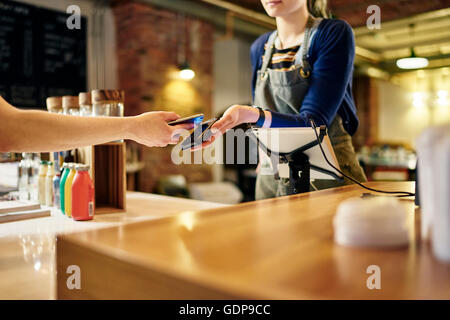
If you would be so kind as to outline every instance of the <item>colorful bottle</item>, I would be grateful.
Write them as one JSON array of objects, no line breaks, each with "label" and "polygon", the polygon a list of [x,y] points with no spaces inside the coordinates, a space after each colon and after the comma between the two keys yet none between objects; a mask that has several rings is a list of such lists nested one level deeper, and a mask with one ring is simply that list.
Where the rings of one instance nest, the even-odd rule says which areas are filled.
[{"label": "colorful bottle", "polygon": [[63,167],[62,165],[63,170],[61,175],[60,188],[60,201],[61,203],[60,208],[62,213],[65,214],[65,184],[67,177],[70,172],[69,163],[63,163]]},{"label": "colorful bottle", "polygon": [[70,171],[66,179],[64,187],[64,197],[65,213],[68,217],[72,217],[71,212],[72,206],[71,208],[72,199],[71,194],[72,196],[72,187],[73,179],[76,173],[75,166],[74,162],[73,164],[72,162],[69,166]]},{"label": "colorful bottle", "polygon": [[54,192],[53,187],[53,179],[55,175],[54,166],[53,167],[53,162],[48,162],[48,166],[45,184],[45,204],[48,206],[53,206],[53,196]]},{"label": "colorful bottle", "polygon": [[38,194],[39,202],[42,206],[46,204],[46,177],[48,168],[47,161],[41,161],[39,170],[38,185]]},{"label": "colorful bottle", "polygon": [[93,219],[94,215],[94,203],[95,193],[93,183],[89,175],[89,166],[80,164],[76,166],[76,174],[73,181],[72,186],[72,206],[71,210],[72,216],[74,220],[89,220]]},{"label": "colorful bottle", "polygon": [[65,214],[65,184],[67,177],[68,176],[70,172],[69,163],[63,163],[62,167],[63,169],[61,176],[60,185],[60,208],[63,214]]},{"label": "colorful bottle", "polygon": [[55,153],[54,171],[55,171],[52,181],[52,190],[53,192],[52,197],[53,201],[52,206],[57,207],[55,208],[60,208],[60,189],[59,185],[60,183],[61,169],[60,171],[61,166],[59,157],[59,153]]},{"label": "colorful bottle", "polygon": [[53,179],[53,206],[60,208],[60,181],[61,176],[59,172],[60,171],[57,171]]}]

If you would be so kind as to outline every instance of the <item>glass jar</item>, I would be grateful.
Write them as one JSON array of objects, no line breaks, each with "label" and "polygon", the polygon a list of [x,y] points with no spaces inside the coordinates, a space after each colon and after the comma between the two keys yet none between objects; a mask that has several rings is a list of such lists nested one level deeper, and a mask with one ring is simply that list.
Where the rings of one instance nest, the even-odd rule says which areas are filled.
[{"label": "glass jar", "polygon": [[92,108],[91,93],[89,92],[81,92],[80,91],[79,96],[80,116],[91,116],[92,114]]},{"label": "glass jar", "polygon": [[62,99],[62,103],[63,113],[67,115],[80,115],[80,111],[79,100],[78,96],[63,96]]},{"label": "glass jar", "polygon": [[53,113],[63,113],[62,101],[62,97],[58,97],[54,96],[56,97],[48,97],[46,100],[46,104],[48,112]]},{"label": "glass jar", "polygon": [[92,90],[92,106],[93,104],[92,112],[93,116],[124,117],[124,90]]}]

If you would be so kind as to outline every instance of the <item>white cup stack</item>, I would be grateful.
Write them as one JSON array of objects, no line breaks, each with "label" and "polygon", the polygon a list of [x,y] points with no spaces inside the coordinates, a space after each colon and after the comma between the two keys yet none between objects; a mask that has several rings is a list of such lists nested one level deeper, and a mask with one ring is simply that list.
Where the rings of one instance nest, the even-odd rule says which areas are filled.
[{"label": "white cup stack", "polygon": [[334,239],[336,243],[346,246],[359,247],[399,247],[408,245],[409,241],[409,230],[407,224],[407,214],[405,209],[397,199],[390,197],[375,197],[370,199],[352,198],[343,201],[339,206],[333,221],[334,227]]},{"label": "white cup stack", "polygon": [[427,240],[431,240],[434,255],[441,261],[450,262],[450,126],[449,124],[426,129],[418,138],[416,144],[418,159],[419,188],[420,196],[421,218],[421,229],[422,239]]}]

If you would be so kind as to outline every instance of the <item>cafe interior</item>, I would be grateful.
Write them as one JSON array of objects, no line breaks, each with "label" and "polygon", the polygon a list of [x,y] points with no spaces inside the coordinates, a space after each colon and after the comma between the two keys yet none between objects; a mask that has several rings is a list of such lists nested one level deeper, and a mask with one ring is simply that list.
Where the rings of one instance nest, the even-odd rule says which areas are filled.
[{"label": "cafe interior", "polygon": [[[308,190],[297,191],[290,161],[286,182],[291,186],[287,195],[261,200],[255,198],[259,161],[249,161],[249,153],[257,153],[258,145],[246,137],[243,151],[231,143],[236,138],[225,135],[216,139],[210,149],[180,150],[177,145],[151,148],[127,139],[60,152],[22,153],[0,152],[0,299],[443,299],[450,300],[450,206],[449,202],[450,164],[450,3],[446,0],[421,1],[327,0],[329,16],[346,21],[353,30],[355,50],[351,88],[360,125],[351,138],[359,164],[368,182],[310,191],[307,173]],[[277,28],[276,20],[268,15],[260,0],[9,0],[0,2],[0,96],[17,108],[92,117],[99,96],[113,97],[109,104],[120,109],[114,116],[129,117],[152,111],[174,111],[182,118],[202,114],[204,119],[221,118],[231,105],[253,106],[250,48],[258,37]],[[77,175],[87,171],[95,192],[88,219],[75,219],[76,198],[74,183],[69,211],[67,185],[72,170]],[[309,155],[311,163],[326,154],[335,159],[332,146],[323,142],[325,152],[316,145]],[[382,284],[370,278],[373,269],[381,272]],[[55,194],[67,173],[65,192]],[[213,152],[213,162],[204,158],[206,150]],[[238,152],[244,152],[243,162],[236,159]],[[51,185],[58,177],[58,188]]]}]

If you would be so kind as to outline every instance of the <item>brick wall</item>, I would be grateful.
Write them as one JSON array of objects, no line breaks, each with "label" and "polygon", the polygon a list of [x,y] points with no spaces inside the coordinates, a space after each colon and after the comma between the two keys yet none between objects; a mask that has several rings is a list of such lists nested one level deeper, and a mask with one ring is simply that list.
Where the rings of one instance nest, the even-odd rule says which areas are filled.
[{"label": "brick wall", "polygon": [[[115,22],[118,64],[118,79],[120,88],[126,91],[125,115],[135,115],[146,111],[165,110],[174,111],[183,116],[199,112],[205,113],[205,117],[209,117],[211,113],[213,82],[212,75],[214,28],[209,23],[187,16],[183,17],[174,12],[144,4],[129,1],[116,3],[113,8]],[[211,167],[204,165],[177,166],[172,163],[170,157],[171,147],[163,148],[149,148],[143,147],[142,156],[146,166],[140,175],[138,190],[146,192],[152,192],[158,179],[163,175],[172,174],[184,174],[188,181],[211,181]],[[176,71],[182,49],[197,75],[192,81],[188,82],[176,78]]]}]

